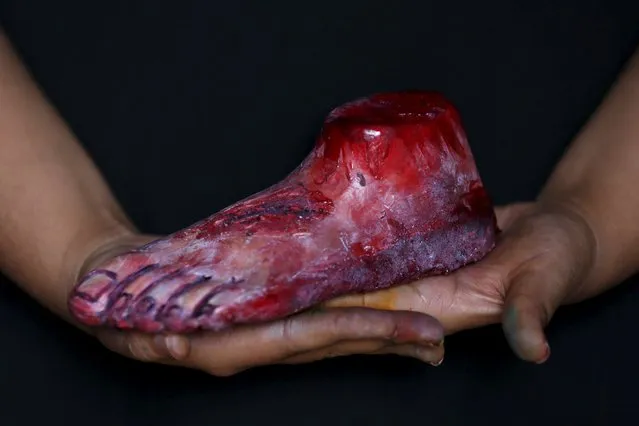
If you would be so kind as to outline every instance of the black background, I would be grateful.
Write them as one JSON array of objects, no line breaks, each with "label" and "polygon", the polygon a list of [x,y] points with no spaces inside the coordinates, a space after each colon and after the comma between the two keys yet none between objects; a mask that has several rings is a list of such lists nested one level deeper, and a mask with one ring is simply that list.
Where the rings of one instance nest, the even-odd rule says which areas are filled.
[{"label": "black background", "polygon": [[[565,147],[592,112],[639,41],[639,1],[359,1],[285,2],[256,0],[216,1],[66,1],[0,0],[0,21],[40,84],[90,152],[128,212],[144,231],[167,234],[281,179],[306,155],[326,113],[337,104],[372,92],[410,88],[433,89],[444,92],[459,107],[484,181],[497,204],[533,198]],[[262,368],[223,380],[199,373],[123,360],[46,312],[4,280],[0,284],[0,426],[49,424],[88,425],[355,425],[423,424],[428,425],[508,424],[637,425],[639,368],[633,348],[639,317],[639,287],[636,279],[591,302],[561,310],[548,330],[553,354],[545,366],[526,365],[510,353],[497,326],[449,337],[446,362],[438,369],[407,359],[385,357],[336,359],[304,366]]]}]

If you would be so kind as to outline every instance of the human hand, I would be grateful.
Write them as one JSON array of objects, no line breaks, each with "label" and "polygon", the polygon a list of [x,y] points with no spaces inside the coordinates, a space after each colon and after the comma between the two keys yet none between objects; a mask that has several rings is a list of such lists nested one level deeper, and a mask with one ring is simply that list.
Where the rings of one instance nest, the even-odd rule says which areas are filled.
[{"label": "human hand", "polygon": [[592,288],[584,285],[595,259],[596,241],[592,228],[576,209],[565,205],[534,203],[516,203],[495,209],[499,228],[503,231],[494,250],[478,263],[460,269],[448,276],[430,277],[411,284],[362,295],[345,296],[326,303],[327,307],[348,307],[357,306],[380,309],[407,310],[432,315],[443,324],[447,334],[462,330],[501,322],[508,342],[516,354],[524,360],[542,363],[549,357],[550,351],[544,332],[544,328],[560,305],[576,302],[595,295]]},{"label": "human hand", "polygon": [[[382,311],[360,307],[341,309],[314,310],[278,321],[256,325],[238,327],[217,333],[209,332],[198,332],[187,335],[156,335],[107,329],[97,329],[89,330],[109,349],[127,357],[138,360],[187,367],[204,371],[217,376],[228,376],[256,366],[271,364],[289,364],[304,363],[331,357],[356,354],[393,354],[412,357],[437,366],[444,357],[443,328],[439,322],[430,316],[418,312]],[[128,235],[110,241],[88,257],[78,277],[113,257],[151,241],[157,237],[142,235]]]}]

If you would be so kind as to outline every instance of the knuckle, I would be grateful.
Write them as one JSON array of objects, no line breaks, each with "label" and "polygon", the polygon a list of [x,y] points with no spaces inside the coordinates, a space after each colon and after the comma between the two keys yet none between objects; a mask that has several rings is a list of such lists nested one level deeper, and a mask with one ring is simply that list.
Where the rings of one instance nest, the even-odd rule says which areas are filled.
[{"label": "knuckle", "polygon": [[502,271],[492,267],[486,267],[478,263],[456,275],[455,284],[455,293],[465,292],[469,292],[473,295],[480,294],[484,296],[493,297],[499,300],[503,300],[506,295],[507,280]]},{"label": "knuckle", "polygon": [[160,358],[155,350],[151,341],[143,336],[130,336],[127,340],[127,346],[129,351],[133,357],[141,361],[149,362],[152,361],[156,361]]},{"label": "knuckle", "polygon": [[379,337],[379,338],[387,340],[393,340],[397,338],[399,334],[399,326],[397,320],[397,316],[390,314],[387,312],[379,312],[380,317],[378,321],[371,322],[369,333],[371,338]]},{"label": "knuckle", "polygon": [[280,335],[285,342],[290,343],[293,339],[294,341],[294,318],[291,317],[286,319],[282,322],[280,331]]},{"label": "knuckle", "polygon": [[279,327],[278,334],[282,340],[284,351],[288,353],[293,353],[299,350],[300,343],[296,341],[296,334],[295,330],[296,324],[296,319],[293,317],[286,319],[282,321]]},{"label": "knuckle", "polygon": [[331,343],[346,338],[353,338],[359,335],[366,336],[364,335],[370,334],[370,326],[366,321],[362,321],[362,313],[358,312],[348,312],[336,312],[328,318],[327,326],[325,329],[325,343]]},{"label": "knuckle", "polygon": [[215,366],[206,369],[206,372],[211,375],[217,377],[230,377],[237,374],[243,370],[241,368],[226,366]]},{"label": "knuckle", "polygon": [[398,335],[398,327],[397,320],[398,316],[404,316],[401,314],[392,314],[390,311],[380,310],[378,311],[365,311],[353,312],[350,314],[344,313],[337,316],[334,319],[332,331],[332,341],[349,340],[356,340],[370,338],[377,338],[387,340],[392,340]]},{"label": "knuckle", "polygon": [[518,311],[529,311],[534,309],[534,304],[531,296],[525,293],[519,292],[509,297],[509,304],[517,308]]},{"label": "knuckle", "polygon": [[510,305],[514,308],[522,315],[521,319],[529,317],[530,318],[535,318],[543,324],[547,325],[553,313],[554,309],[549,300],[536,298],[534,296],[524,293],[520,293],[511,297]]}]

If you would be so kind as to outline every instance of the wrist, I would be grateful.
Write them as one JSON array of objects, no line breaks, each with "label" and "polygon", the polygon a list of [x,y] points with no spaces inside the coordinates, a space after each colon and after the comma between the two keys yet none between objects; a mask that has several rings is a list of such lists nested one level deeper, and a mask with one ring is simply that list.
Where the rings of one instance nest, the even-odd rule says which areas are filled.
[{"label": "wrist", "polygon": [[108,215],[99,220],[81,225],[70,237],[61,257],[61,263],[56,274],[39,283],[34,283],[36,294],[31,293],[39,302],[59,316],[75,325],[77,325],[68,312],[67,299],[72,288],[93,259],[105,252],[107,247],[114,246],[120,241],[132,238],[138,234],[136,229],[128,220],[118,218],[114,215]]},{"label": "wrist", "polygon": [[587,256],[587,271],[579,288],[574,294],[570,295],[568,302],[578,302],[595,296],[609,289],[637,271],[639,267],[636,249],[632,250],[637,236],[633,234],[632,229],[623,225],[623,220],[615,221],[614,211],[607,211],[606,204],[593,195],[586,187],[568,191],[560,191],[553,188],[548,188],[543,191],[538,199],[538,204],[545,209],[551,209],[567,217],[576,229],[574,246],[586,246],[590,249],[585,250],[583,256]]}]

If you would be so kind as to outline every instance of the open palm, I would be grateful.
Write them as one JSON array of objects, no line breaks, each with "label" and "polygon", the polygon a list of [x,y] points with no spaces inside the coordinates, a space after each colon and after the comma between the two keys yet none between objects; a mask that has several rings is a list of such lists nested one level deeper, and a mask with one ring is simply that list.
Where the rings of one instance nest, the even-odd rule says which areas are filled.
[{"label": "open palm", "polygon": [[331,307],[363,306],[377,309],[421,312],[437,318],[443,325],[447,334],[471,328],[502,322],[506,336],[513,350],[524,360],[544,362],[549,355],[549,348],[543,332],[552,315],[561,304],[580,300],[584,295],[580,294],[580,285],[588,274],[594,255],[594,238],[586,222],[575,212],[567,208],[530,203],[517,203],[496,209],[499,228],[503,231],[494,250],[480,262],[463,268],[448,276],[431,277],[406,285],[369,294],[343,297],[327,303]]}]

